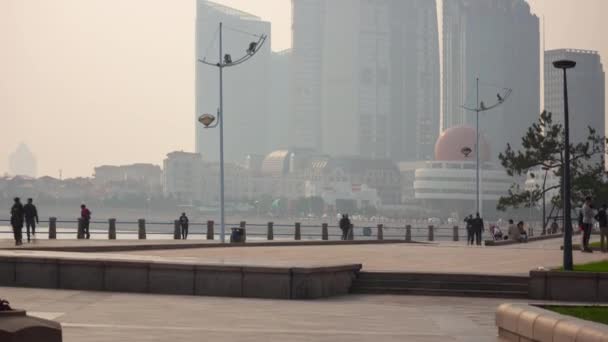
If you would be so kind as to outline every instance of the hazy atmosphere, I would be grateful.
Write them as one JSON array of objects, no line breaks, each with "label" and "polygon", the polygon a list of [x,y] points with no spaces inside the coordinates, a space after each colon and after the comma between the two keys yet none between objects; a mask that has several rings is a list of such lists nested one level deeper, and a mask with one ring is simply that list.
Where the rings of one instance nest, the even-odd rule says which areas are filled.
[{"label": "hazy atmosphere", "polygon": [[[0,174],[8,171],[8,157],[21,142],[26,143],[38,159],[38,176],[47,175],[57,177],[63,169],[63,177],[90,176],[97,165],[145,162],[159,164],[167,152],[174,150],[194,151],[194,62],[196,5],[194,1],[142,0],[121,1],[117,0],[0,0],[0,116],[2,120],[0,139]],[[530,0],[533,11],[541,18],[546,18],[546,48],[574,48],[598,50],[605,66],[608,53],[608,24],[603,16],[608,12],[608,2],[603,0]],[[217,2],[255,14],[272,23],[272,51],[282,50],[291,46],[291,0],[218,0]]]}]

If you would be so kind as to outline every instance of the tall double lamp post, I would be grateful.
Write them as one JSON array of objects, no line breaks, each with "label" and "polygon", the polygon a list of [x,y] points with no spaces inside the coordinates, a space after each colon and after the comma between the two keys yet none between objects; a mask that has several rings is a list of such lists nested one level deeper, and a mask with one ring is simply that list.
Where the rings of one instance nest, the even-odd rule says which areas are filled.
[{"label": "tall double lamp post", "polygon": [[203,114],[199,116],[198,121],[206,128],[213,128],[219,126],[220,144],[220,239],[223,244],[225,241],[225,223],[224,168],[224,150],[223,127],[223,69],[227,67],[233,67],[243,63],[252,58],[260,50],[267,38],[267,34],[257,35],[253,35],[259,40],[250,42],[244,56],[234,60],[230,54],[224,54],[223,47],[223,38],[222,34],[223,28],[223,23],[219,22],[219,58],[217,62],[207,62],[206,57],[197,61],[199,62],[219,69],[219,106],[217,112],[217,122],[213,124],[216,118],[213,114]]},{"label": "tall double lamp post", "polygon": [[571,201],[570,168],[570,157],[569,124],[569,114],[567,82],[567,70],[576,67],[576,61],[566,60],[559,60],[554,62],[553,63],[554,67],[563,70],[564,98],[564,155],[562,188],[564,215],[564,221],[563,266],[564,270],[573,271],[572,239]]}]

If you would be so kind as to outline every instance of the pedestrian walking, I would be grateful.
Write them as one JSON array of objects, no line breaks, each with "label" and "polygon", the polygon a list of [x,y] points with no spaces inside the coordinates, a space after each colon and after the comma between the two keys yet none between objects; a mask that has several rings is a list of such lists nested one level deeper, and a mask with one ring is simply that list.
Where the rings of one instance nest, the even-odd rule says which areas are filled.
[{"label": "pedestrian walking", "polygon": [[464,221],[466,225],[467,237],[467,245],[473,245],[474,243],[474,237],[472,225],[473,221],[473,217],[472,214],[466,217],[465,217]]},{"label": "pedestrian walking", "polygon": [[582,212],[583,218],[582,222],[583,224],[583,234],[581,250],[584,252],[592,253],[592,249],[589,246],[589,241],[591,234],[593,223],[595,217],[595,213],[591,201],[591,197],[586,197],[585,202],[582,208]]},{"label": "pedestrian walking", "polygon": [[339,226],[342,231],[341,241],[342,240],[347,240],[348,238],[348,233],[352,226],[349,217],[348,219],[348,214],[342,214],[342,217],[339,222]]},{"label": "pedestrian walking", "polygon": [[13,230],[15,242],[16,246],[22,245],[22,230],[24,223],[24,209],[19,197],[14,198],[14,203],[11,209],[11,225]]},{"label": "pedestrian walking", "polygon": [[24,207],[24,211],[26,230],[28,243],[31,241],[30,236],[35,239],[35,233],[36,225],[39,221],[37,210],[36,206],[33,203],[33,199],[28,197],[27,203]]},{"label": "pedestrian walking", "polygon": [[89,228],[91,216],[91,211],[87,208],[85,204],[81,204],[81,215],[82,233],[86,239],[90,239],[90,235]]},{"label": "pedestrian walking", "polygon": [[185,240],[186,240],[188,235],[189,221],[188,217],[187,217],[185,212],[183,212],[179,218],[179,221],[181,229],[182,239]]},{"label": "pedestrian walking", "polygon": [[476,215],[472,223],[472,229],[475,237],[475,241],[476,245],[481,246],[482,232],[484,229],[484,223],[482,218],[481,218],[479,213],[476,213]]},{"label": "pedestrian walking", "polygon": [[607,208],[608,210],[607,204],[603,204],[599,210],[595,217],[599,224],[600,230],[600,244],[602,253],[608,252],[608,223]]}]

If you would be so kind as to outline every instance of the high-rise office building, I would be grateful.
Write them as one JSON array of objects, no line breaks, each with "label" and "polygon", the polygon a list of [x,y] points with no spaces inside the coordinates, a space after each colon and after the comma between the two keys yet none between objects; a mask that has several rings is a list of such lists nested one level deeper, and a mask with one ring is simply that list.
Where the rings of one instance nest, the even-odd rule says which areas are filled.
[{"label": "high-rise office building", "polygon": [[439,59],[435,2],[426,0],[407,1],[389,0],[293,0],[292,102],[291,145],[315,150],[332,155],[360,156],[370,158],[390,158],[394,160],[420,159],[432,155],[432,146],[438,134],[439,102]]},{"label": "high-rise office building", "polygon": [[37,177],[37,159],[26,144],[20,143],[14,152],[9,155],[9,173],[15,176],[20,176]]},{"label": "high-rise office building", "polygon": [[[240,65],[224,69],[224,126],[225,158],[229,161],[242,160],[247,154],[265,154],[269,148],[267,139],[268,129],[270,92],[270,70],[271,58],[269,37],[257,54],[248,61]],[[251,14],[205,0],[197,0],[196,36],[196,60],[205,58],[210,62],[217,62],[219,58],[219,23],[223,22],[223,54],[230,54],[234,60],[245,55],[250,43],[259,39],[255,35],[270,34],[271,24]],[[196,128],[196,152],[201,153],[206,160],[217,160],[219,155],[219,129],[205,129],[196,120],[201,114],[208,113],[216,115],[219,104],[219,73],[217,68],[196,62],[196,111],[194,117]]]},{"label": "high-rise office building", "polygon": [[499,153],[505,149],[507,142],[517,149],[521,144],[521,138],[527,129],[538,117],[540,110],[540,57],[539,18],[531,13],[529,4],[523,0],[443,0],[443,111],[442,130],[464,124],[475,125],[475,113],[465,110],[463,106],[474,108],[478,106],[476,91],[476,78],[480,79],[479,102],[483,101],[487,106],[498,102],[497,93],[505,94],[504,88],[512,89],[512,97],[499,107],[480,114],[480,132],[489,140],[491,147],[491,160],[496,160]]},{"label": "high-rise office building", "polygon": [[564,116],[563,87],[563,70],[554,68],[552,63],[557,60],[566,59],[576,61],[576,67],[568,70],[567,74],[569,107],[570,141],[573,143],[586,142],[589,132],[588,127],[592,127],[601,135],[605,135],[605,75],[599,54],[595,51],[567,49],[545,51],[544,79],[545,109],[552,113],[553,122],[563,123]]}]

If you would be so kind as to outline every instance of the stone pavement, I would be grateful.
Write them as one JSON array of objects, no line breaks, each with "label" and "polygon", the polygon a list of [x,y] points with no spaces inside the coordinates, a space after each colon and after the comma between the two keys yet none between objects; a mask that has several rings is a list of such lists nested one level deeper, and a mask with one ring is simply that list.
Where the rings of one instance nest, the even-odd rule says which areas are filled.
[{"label": "stone pavement", "polygon": [[292,301],[149,295],[13,288],[0,288],[0,297],[9,299],[13,307],[26,309],[32,315],[59,321],[64,328],[64,342],[110,342],[119,341],[140,342],[181,341],[333,341],[429,341],[497,341],[497,332],[494,322],[495,308],[505,300],[469,298],[394,296],[348,296],[330,299],[307,301]]},{"label": "stone pavement", "polygon": [[[159,250],[132,252],[123,254],[164,257],[173,260],[196,260],[200,262],[219,263],[229,263],[244,262],[248,264],[285,264],[306,262],[310,264],[330,263],[335,264],[363,264],[363,271],[433,272],[527,275],[529,271],[540,266],[548,268],[560,266],[562,262],[561,240],[557,239],[533,243],[496,247],[468,247],[461,244],[445,243],[427,245],[415,244],[364,245],[350,246],[303,246],[201,249]],[[600,253],[587,254],[575,250],[574,255],[575,264],[607,259],[608,255]]]}]

